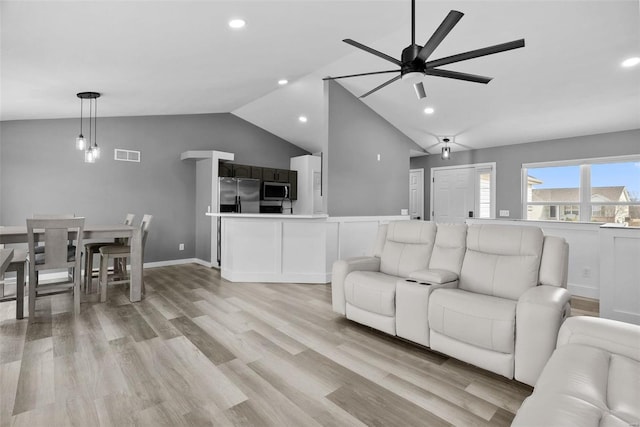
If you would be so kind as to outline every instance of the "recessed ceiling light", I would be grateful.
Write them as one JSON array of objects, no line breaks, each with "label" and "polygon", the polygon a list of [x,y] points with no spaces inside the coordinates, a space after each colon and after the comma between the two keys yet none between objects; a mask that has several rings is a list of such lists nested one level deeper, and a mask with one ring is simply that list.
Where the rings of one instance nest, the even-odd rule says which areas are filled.
[{"label": "recessed ceiling light", "polygon": [[427,114],[433,114],[435,112],[434,108],[430,107],[428,107],[424,109],[424,113]]},{"label": "recessed ceiling light", "polygon": [[228,24],[230,28],[237,29],[243,28],[245,25],[246,24],[244,20],[240,19],[231,19]]},{"label": "recessed ceiling light", "polygon": [[624,67],[632,67],[636,65],[640,64],[640,57],[632,57],[623,61],[621,64]]},{"label": "recessed ceiling light", "polygon": [[308,120],[306,116],[300,115],[302,116],[299,116],[298,120],[303,123],[306,123]]},{"label": "recessed ceiling light", "polygon": [[282,86],[288,84],[288,80],[286,79],[280,79],[278,82],[278,84]]}]

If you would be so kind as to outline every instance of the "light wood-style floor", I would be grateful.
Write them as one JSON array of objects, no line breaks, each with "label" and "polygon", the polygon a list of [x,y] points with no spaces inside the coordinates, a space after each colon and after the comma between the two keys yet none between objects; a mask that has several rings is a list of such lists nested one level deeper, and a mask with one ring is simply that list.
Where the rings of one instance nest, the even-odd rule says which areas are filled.
[{"label": "light wood-style floor", "polygon": [[0,304],[0,426],[199,426],[364,426],[509,425],[522,400],[532,392],[531,388],[348,321],[331,311],[330,285],[230,283],[220,278],[218,271],[192,264],[144,270],[147,295],[141,303],[130,304],[122,287],[110,287],[108,303],[84,302],[81,316],[73,318],[68,294],[38,300],[36,322],[15,321],[15,302]]}]

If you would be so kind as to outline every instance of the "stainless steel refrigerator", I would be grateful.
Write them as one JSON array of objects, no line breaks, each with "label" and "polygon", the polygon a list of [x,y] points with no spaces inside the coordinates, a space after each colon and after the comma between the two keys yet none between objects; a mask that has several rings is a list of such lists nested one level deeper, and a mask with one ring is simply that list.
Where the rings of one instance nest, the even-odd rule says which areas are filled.
[{"label": "stainless steel refrigerator", "polygon": [[240,178],[233,178],[219,177],[219,212],[252,213],[259,213],[260,209],[260,181],[256,179]]},{"label": "stainless steel refrigerator", "polygon": [[[218,212],[225,213],[260,213],[260,180],[244,178],[234,178],[220,177],[218,189]],[[217,261],[219,267],[221,264],[221,218],[218,216],[217,233]]]}]

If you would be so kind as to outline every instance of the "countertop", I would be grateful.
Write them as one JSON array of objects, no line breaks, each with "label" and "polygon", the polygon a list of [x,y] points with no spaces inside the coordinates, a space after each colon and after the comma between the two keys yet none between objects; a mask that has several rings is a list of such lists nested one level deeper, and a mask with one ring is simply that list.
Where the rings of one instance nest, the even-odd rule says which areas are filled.
[{"label": "countertop", "polygon": [[252,213],[221,213],[209,212],[205,215],[214,217],[235,218],[251,218],[274,219],[327,219],[329,215],[323,214],[304,215],[294,214],[272,214],[264,213],[266,214]]}]

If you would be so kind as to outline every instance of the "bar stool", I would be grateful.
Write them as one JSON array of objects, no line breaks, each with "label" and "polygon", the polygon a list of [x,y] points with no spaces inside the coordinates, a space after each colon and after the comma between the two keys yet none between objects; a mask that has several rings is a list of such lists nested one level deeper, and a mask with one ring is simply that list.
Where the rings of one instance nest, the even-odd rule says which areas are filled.
[{"label": "bar stool", "polygon": [[[91,289],[93,276],[93,256],[98,253],[101,247],[116,244],[118,245],[125,244],[124,239],[117,239],[112,242],[93,242],[85,244],[84,281],[84,291],[88,293]],[[127,214],[124,221],[124,225],[132,225],[135,217],[135,214]],[[117,263],[114,263],[114,270],[117,270]]]},{"label": "bar stool", "polygon": [[[131,256],[131,248],[129,244],[118,245],[114,244],[112,245],[104,246],[99,249],[100,255],[99,287],[100,293],[100,301],[106,303],[107,289],[108,284],[120,283],[121,284],[130,282],[130,278],[126,271],[126,259]],[[148,233],[149,226],[153,216],[145,214],[142,219],[140,227],[141,231],[142,247],[143,252],[142,257],[144,260],[144,249]],[[120,272],[114,271],[114,275],[111,281],[108,280],[108,271],[109,261],[113,259],[116,262],[121,262],[124,267]]]}]

